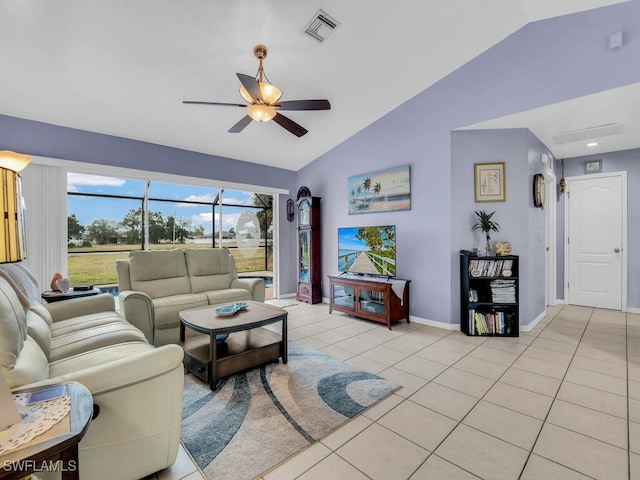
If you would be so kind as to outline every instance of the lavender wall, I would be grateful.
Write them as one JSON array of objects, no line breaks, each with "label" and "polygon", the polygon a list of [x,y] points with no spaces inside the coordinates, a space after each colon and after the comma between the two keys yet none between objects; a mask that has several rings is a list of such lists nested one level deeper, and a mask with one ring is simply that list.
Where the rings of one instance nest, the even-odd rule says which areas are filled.
[{"label": "lavender wall", "polygon": [[[511,129],[507,130],[473,130],[452,132],[451,153],[452,175],[458,187],[451,190],[452,218],[451,224],[452,232],[451,246],[457,251],[485,245],[484,236],[480,231],[471,232],[471,227],[477,221],[473,211],[482,210],[495,213],[493,217],[501,227],[499,233],[492,233],[492,241],[506,240],[512,242],[513,254],[520,256],[519,290],[520,294],[520,323],[522,327],[529,324],[545,310],[544,289],[545,285],[544,250],[545,228],[543,210],[533,207],[532,184],[534,174],[542,172],[543,166],[540,160],[541,153],[548,153],[548,149],[527,129]],[[474,203],[473,179],[474,163],[505,162],[506,180],[506,202]],[[454,258],[451,266],[452,276],[451,280],[452,302],[452,323],[459,323],[453,319],[459,318],[458,298],[459,286],[458,259]]]},{"label": "lavender wall", "polygon": [[[294,195],[300,185],[308,185],[314,195],[323,196],[323,267],[325,275],[336,271],[337,226],[395,223],[398,227],[398,275],[413,279],[411,309],[413,315],[446,323],[456,323],[457,289],[453,290],[452,265],[456,264],[458,248],[455,241],[454,193],[460,189],[459,179],[452,174],[450,131],[475,123],[640,81],[640,0],[633,0],[626,3],[529,24],[503,41],[296,173],[240,161],[13,118],[0,115],[0,147],[37,155],[238,182],[286,188]],[[406,212],[349,216],[346,207],[346,178],[351,175],[403,164],[411,165],[412,183],[412,209]],[[281,199],[281,284],[283,292],[295,292],[295,232],[292,224],[284,220],[284,203]],[[608,36],[617,31],[624,31],[625,45],[613,51],[608,49]],[[520,181],[528,188],[529,170]],[[524,216],[528,229],[536,220]]]},{"label": "lavender wall", "polygon": [[[0,150],[6,149],[32,155],[173,174],[190,176],[277,188],[288,189],[295,198],[296,191],[294,171],[259,165],[247,162],[148,143],[0,115]],[[280,196],[280,248],[282,253],[280,261],[281,280],[280,287],[283,292],[295,292],[295,256],[291,254],[296,250],[294,230],[293,224],[286,221],[286,196]]]},{"label": "lavender wall", "polygon": [[[640,149],[629,150],[565,159],[565,177],[584,175],[583,164],[585,160],[602,159],[602,169],[603,173],[627,171],[627,271],[628,308],[640,309],[640,252],[637,247],[640,243],[640,201]],[[558,252],[557,263],[557,294],[559,299],[564,299],[564,252],[562,248],[564,241],[564,221],[565,195],[559,197],[557,221]],[[556,174],[558,181],[562,177],[558,167]]]},{"label": "lavender wall", "polygon": [[[457,323],[457,284],[454,274],[459,246],[468,242],[458,238],[459,232],[468,228],[469,218],[464,218],[463,227],[457,226],[459,207],[453,200],[462,187],[451,157],[451,131],[467,125],[640,81],[640,26],[634,19],[640,18],[640,1],[635,1],[529,24],[500,43],[388,114],[298,172],[296,183],[308,185],[313,193],[323,197],[323,268],[325,274],[335,273],[337,249],[336,229],[341,226],[395,223],[398,228],[398,275],[412,280],[411,313],[416,316],[445,323]],[[412,210],[405,212],[348,216],[346,201],[346,180],[351,175],[404,164],[411,165],[412,185]],[[529,152],[527,148],[521,179],[510,178],[511,185],[522,184],[522,192],[529,192],[533,165],[528,166]],[[623,30],[626,43],[621,49],[609,50],[607,40],[610,34]],[[534,213],[522,216],[523,229],[538,232],[540,219]],[[535,292],[526,291],[533,306],[526,316],[533,316],[543,295],[535,286]],[[538,271],[529,271],[527,281],[531,285],[545,282]],[[528,247],[520,253],[537,257],[536,247]],[[543,145],[528,142],[532,151],[545,150]]]}]

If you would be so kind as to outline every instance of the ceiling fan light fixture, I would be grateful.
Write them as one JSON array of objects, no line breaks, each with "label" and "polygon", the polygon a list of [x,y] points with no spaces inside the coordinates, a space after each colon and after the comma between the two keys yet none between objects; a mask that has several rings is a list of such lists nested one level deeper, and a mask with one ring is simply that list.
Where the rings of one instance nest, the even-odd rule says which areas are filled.
[{"label": "ceiling fan light fixture", "polygon": [[282,96],[282,92],[279,88],[272,84],[265,82],[259,82],[259,85],[263,99],[267,103],[271,105],[277,103],[281,96]]},{"label": "ceiling fan light fixture", "polygon": [[253,120],[261,122],[266,122],[274,118],[276,114],[275,108],[267,105],[256,104],[247,106],[247,113]]},{"label": "ceiling fan light fixture", "polygon": [[[270,105],[277,103],[282,96],[282,92],[279,88],[274,85],[267,82],[258,82],[259,87],[263,102]],[[240,86],[240,92],[241,96],[249,103],[255,103],[257,99],[253,99],[249,93],[244,86]]]}]

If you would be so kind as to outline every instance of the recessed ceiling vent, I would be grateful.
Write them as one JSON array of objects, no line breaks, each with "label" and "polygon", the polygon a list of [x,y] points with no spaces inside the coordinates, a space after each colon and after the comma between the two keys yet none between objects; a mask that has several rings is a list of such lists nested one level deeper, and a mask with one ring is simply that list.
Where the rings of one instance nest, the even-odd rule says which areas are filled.
[{"label": "recessed ceiling vent", "polygon": [[599,126],[582,129],[564,133],[553,137],[553,139],[557,144],[561,144],[598,138],[620,134],[622,134],[624,130],[623,125],[619,123],[612,123]]},{"label": "recessed ceiling vent", "polygon": [[334,30],[341,24],[322,10],[318,10],[302,31],[303,34],[308,36],[318,42],[323,43],[334,31]]}]

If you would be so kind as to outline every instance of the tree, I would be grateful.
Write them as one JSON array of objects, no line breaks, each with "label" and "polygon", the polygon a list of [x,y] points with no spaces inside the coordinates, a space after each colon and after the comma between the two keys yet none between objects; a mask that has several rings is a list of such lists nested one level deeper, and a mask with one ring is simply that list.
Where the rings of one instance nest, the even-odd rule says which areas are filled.
[{"label": "tree", "polygon": [[260,223],[261,232],[262,231],[267,239],[271,234],[271,230],[268,228],[271,226],[273,218],[273,198],[271,195],[254,193],[252,197],[252,204],[262,208],[256,214]]},{"label": "tree", "polygon": [[203,225],[199,225],[199,226],[194,228],[193,233],[192,231],[193,238],[199,239],[203,237],[204,235],[204,227]]},{"label": "tree", "polygon": [[137,210],[129,210],[120,224],[123,228],[127,230],[126,237],[126,244],[139,244],[142,240],[142,209],[138,208]]},{"label": "tree", "polygon": [[156,244],[160,243],[160,239],[171,239],[171,235],[166,235],[166,226],[164,218],[161,212],[149,212],[148,216],[149,226],[149,243]]},{"label": "tree", "polygon": [[184,243],[190,234],[191,222],[188,220],[180,217],[168,216],[165,227],[165,236],[179,243]]},{"label": "tree", "polygon": [[85,227],[81,225],[78,219],[75,214],[71,214],[73,215],[68,216],[68,240],[70,240],[75,237],[75,238],[79,238],[85,231]]},{"label": "tree", "polygon": [[100,245],[104,245],[108,243],[110,238],[117,237],[117,225],[115,221],[106,219],[95,219],[86,229],[89,237]]}]

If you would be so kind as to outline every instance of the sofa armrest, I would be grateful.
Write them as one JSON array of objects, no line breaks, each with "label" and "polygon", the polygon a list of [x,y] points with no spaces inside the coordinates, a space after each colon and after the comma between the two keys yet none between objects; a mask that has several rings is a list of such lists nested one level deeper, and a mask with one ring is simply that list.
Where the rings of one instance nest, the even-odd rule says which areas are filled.
[{"label": "sofa armrest", "polygon": [[247,290],[251,293],[252,300],[260,302],[264,302],[265,298],[265,283],[263,278],[252,278],[254,277],[241,278],[243,277],[234,279],[231,283],[230,288],[241,288]]},{"label": "sofa armrest", "polygon": [[54,322],[89,314],[107,311],[115,311],[115,303],[114,298],[111,294],[106,293],[93,296],[77,298],[43,305],[50,313]]},{"label": "sofa armrest", "polygon": [[154,308],[151,297],[147,294],[143,292],[130,290],[119,291],[120,312],[125,318],[130,323],[143,332],[149,343],[154,344],[155,319],[154,312]]},{"label": "sofa armrest", "polygon": [[[95,480],[109,480],[115,478],[143,478],[151,473],[166,468],[175,462],[179,447],[184,379],[183,352],[178,345],[167,345],[136,354],[129,357],[108,361],[103,364],[52,378],[39,384],[26,385],[20,388],[46,384],[76,381],[87,387],[92,394],[98,415],[92,422],[87,433],[79,445],[80,462],[84,478]],[[137,453],[135,462],[121,461],[128,451]]]}]

